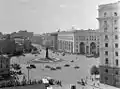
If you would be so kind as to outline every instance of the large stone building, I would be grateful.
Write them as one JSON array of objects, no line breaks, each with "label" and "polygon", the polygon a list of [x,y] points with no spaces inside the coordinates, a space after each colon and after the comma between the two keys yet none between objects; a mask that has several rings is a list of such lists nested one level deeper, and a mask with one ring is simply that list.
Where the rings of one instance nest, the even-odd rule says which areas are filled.
[{"label": "large stone building", "polygon": [[63,51],[74,53],[87,54],[98,54],[99,52],[99,31],[97,30],[90,30],[92,29],[86,30],[77,30],[73,28],[72,29],[71,31],[66,31],[58,32],[58,50]]},{"label": "large stone building", "polygon": [[34,34],[31,40],[31,42],[37,44],[42,45],[43,39],[42,41],[42,36],[38,34]]},{"label": "large stone building", "polygon": [[108,4],[100,5],[98,11],[99,11],[99,15],[98,17],[100,33],[101,34],[100,39],[100,82],[115,86],[120,87],[120,60],[119,62],[120,56],[120,27],[120,2],[116,2],[118,3],[112,3]]},{"label": "large stone building", "polygon": [[17,37],[21,37],[30,39],[31,41],[33,34],[33,32],[28,32],[25,30],[26,31],[19,30],[21,31],[11,33],[11,38]]},{"label": "large stone building", "polygon": [[58,32],[58,49],[59,51],[63,51],[67,52],[74,53],[74,49],[73,51],[74,47],[73,49],[74,45],[74,31],[61,31],[63,32]]},{"label": "large stone building", "polygon": [[99,34],[98,30],[93,30],[89,29],[87,30],[76,30],[74,38],[74,51],[75,53],[86,54],[91,54],[89,55],[94,54],[99,54]]}]

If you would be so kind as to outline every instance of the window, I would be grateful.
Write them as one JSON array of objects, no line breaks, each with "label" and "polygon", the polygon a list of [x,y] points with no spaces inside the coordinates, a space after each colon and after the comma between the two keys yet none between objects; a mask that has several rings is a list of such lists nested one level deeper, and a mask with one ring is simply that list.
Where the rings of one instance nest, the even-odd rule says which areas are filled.
[{"label": "window", "polygon": [[114,12],[114,16],[117,16],[117,12]]},{"label": "window", "polygon": [[108,64],[108,58],[105,58],[105,64]]},{"label": "window", "polygon": [[76,45],[76,48],[78,48],[78,45]]},{"label": "window", "polygon": [[108,14],[105,12],[104,15],[104,17]]},{"label": "window", "polygon": [[105,69],[105,72],[108,73],[108,69]]},{"label": "window", "polygon": [[115,56],[118,56],[118,52],[115,52]]},{"label": "window", "polygon": [[119,28],[116,27],[113,29],[117,30]]},{"label": "window", "polygon": [[109,39],[108,38],[108,37],[109,36],[105,35],[105,40]]},{"label": "window", "polygon": [[105,51],[105,55],[108,55],[108,51]]},{"label": "window", "polygon": [[115,44],[115,48],[118,48],[118,44],[116,42]]},{"label": "window", "polygon": [[118,64],[118,59],[116,59],[116,66],[118,66],[119,62]]},{"label": "window", "polygon": [[10,65],[6,64],[6,68],[9,68],[9,66]]},{"label": "window", "polygon": [[104,24],[107,24],[107,21],[104,21]]},{"label": "window", "polygon": [[105,81],[109,80],[108,79],[108,77],[105,77]]},{"label": "window", "polygon": [[117,24],[117,20],[114,20],[114,24]]},{"label": "window", "polygon": [[76,38],[76,41],[78,41],[78,38]]},{"label": "window", "polygon": [[76,49],[77,54],[78,53],[78,49]]},{"label": "window", "polygon": [[104,30],[105,33],[107,31],[107,27],[105,27]]},{"label": "window", "polygon": [[108,47],[108,43],[105,43],[105,47]]},{"label": "window", "polygon": [[115,39],[118,39],[118,35],[115,35]]},{"label": "window", "polygon": [[116,71],[115,74],[118,75],[118,71]]}]

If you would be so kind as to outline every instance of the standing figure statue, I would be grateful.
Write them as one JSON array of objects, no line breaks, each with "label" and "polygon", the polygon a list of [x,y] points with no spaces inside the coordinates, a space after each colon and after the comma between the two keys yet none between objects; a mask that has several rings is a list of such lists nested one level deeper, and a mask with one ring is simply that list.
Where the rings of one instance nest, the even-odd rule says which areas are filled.
[{"label": "standing figure statue", "polygon": [[48,47],[46,47],[46,58],[48,59],[49,58],[48,55]]}]

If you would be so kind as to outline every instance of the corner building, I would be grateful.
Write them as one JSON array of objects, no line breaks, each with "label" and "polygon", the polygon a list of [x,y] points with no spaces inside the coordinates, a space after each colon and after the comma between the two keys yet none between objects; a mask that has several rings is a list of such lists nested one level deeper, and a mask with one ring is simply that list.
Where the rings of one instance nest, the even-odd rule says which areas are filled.
[{"label": "corner building", "polygon": [[100,38],[100,82],[103,83],[114,86],[119,87],[120,87],[120,2],[115,2],[117,3],[112,3],[108,4],[100,5],[98,10],[99,14],[98,18],[97,18],[99,22]]},{"label": "corner building", "polygon": [[94,54],[99,54],[99,31],[97,30],[90,30],[92,29],[86,30],[79,30],[73,29],[70,31],[66,31],[58,32],[58,50],[72,53],[83,54],[91,54],[89,55]]}]

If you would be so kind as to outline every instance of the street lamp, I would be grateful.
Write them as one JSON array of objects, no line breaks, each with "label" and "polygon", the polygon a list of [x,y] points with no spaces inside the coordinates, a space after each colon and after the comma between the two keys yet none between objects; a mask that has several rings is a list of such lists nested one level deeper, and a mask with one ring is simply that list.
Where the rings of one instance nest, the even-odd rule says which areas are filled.
[{"label": "street lamp", "polygon": [[29,66],[25,67],[28,69],[28,84],[30,79],[29,78],[29,70],[32,68]]},{"label": "street lamp", "polygon": [[30,80],[29,76],[31,76],[29,74],[31,73],[29,73],[31,69],[36,68],[36,66],[31,64],[30,65],[30,61],[27,62],[28,66],[26,67],[28,70],[28,84]]}]

